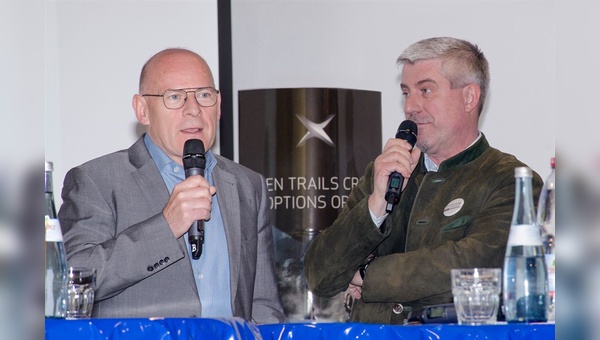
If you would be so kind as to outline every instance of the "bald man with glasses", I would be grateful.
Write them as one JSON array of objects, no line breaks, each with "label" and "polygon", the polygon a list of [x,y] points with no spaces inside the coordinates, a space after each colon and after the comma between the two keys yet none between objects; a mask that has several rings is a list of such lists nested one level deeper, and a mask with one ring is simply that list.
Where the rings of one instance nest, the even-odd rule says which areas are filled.
[{"label": "bald man with glasses", "polygon": [[[63,202],[59,213],[69,265],[97,268],[97,287],[92,317],[114,318],[145,317],[239,317],[258,324],[283,322],[283,312],[278,295],[275,273],[273,243],[267,192],[264,179],[260,174],[212,152],[219,120],[221,99],[208,64],[197,53],[183,49],[166,49],[151,57],[142,69],[138,94],[133,95],[132,104],[137,120],[148,129],[130,148],[94,159],[70,170],[65,177],[62,194]],[[205,174],[186,177],[182,161],[184,145],[188,139],[200,139],[207,149]],[[204,220],[205,240],[204,249],[199,259],[192,259],[187,233],[193,222]]]}]

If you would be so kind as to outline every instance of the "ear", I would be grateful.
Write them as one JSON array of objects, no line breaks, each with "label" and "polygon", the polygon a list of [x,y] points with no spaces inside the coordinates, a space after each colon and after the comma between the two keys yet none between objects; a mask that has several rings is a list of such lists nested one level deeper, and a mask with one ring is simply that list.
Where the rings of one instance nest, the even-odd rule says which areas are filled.
[{"label": "ear", "polygon": [[132,99],[132,106],[134,110],[136,117],[141,124],[145,126],[149,126],[149,121],[147,103],[144,97],[139,94],[135,94]]},{"label": "ear", "polygon": [[476,111],[478,106],[481,92],[480,87],[476,84],[472,83],[467,85],[463,88],[463,94],[465,110],[469,112]]},{"label": "ear", "polygon": [[221,92],[219,92],[218,95],[217,104],[216,102],[217,110],[217,115],[216,117],[218,122],[220,120],[221,116]]}]

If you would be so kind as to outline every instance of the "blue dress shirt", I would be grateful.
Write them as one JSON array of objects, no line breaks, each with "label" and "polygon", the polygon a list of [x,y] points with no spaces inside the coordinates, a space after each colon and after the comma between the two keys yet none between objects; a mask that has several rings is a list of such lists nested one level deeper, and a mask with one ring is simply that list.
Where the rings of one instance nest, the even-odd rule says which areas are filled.
[{"label": "blue dress shirt", "polygon": [[[183,236],[185,240],[188,253],[188,257],[191,262],[202,307],[202,318],[232,317],[232,311],[229,257],[226,236],[218,199],[218,191],[212,201],[212,210],[210,220],[204,222],[205,240],[201,257],[197,260],[192,259],[187,233]],[[165,152],[154,143],[147,133],[144,138],[144,142],[160,173],[170,193],[176,185],[185,179],[185,172],[182,166],[178,164],[168,157]],[[210,149],[206,154],[206,166],[204,176],[210,184],[214,185],[212,171],[216,164],[216,160]]]}]

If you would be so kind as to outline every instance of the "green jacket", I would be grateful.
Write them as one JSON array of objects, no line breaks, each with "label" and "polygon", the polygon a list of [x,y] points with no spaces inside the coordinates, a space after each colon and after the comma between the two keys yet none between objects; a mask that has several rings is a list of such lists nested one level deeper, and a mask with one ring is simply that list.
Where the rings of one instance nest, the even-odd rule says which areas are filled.
[{"label": "green jacket", "polygon": [[[466,150],[440,164],[439,172],[427,172],[422,156],[401,195],[400,201],[379,229],[373,222],[368,209],[367,200],[373,188],[373,163],[369,164],[364,175],[353,189],[342,212],[331,226],[322,231],[309,246],[304,259],[304,272],[310,290],[316,295],[330,297],[346,290],[355,273],[371,252],[377,256],[367,267],[362,289],[362,299],[353,302],[351,321],[371,323],[403,324],[410,311],[428,305],[452,302],[450,272],[452,268],[488,267],[502,268],[514,204],[515,187],[514,168],[525,165],[514,157],[489,146],[483,135],[476,143]],[[534,202],[538,199],[543,182],[538,174],[533,172]]]}]

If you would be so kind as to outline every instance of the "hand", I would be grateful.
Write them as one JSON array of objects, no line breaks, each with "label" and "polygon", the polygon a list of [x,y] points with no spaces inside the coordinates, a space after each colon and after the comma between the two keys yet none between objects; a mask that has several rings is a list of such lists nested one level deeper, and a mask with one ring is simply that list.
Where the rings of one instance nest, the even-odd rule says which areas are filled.
[{"label": "hand", "polygon": [[353,298],[358,300],[361,299],[362,293],[362,287],[363,281],[360,275],[360,271],[357,271],[354,275],[353,279],[349,285],[348,289]]},{"label": "hand", "polygon": [[[363,279],[361,274],[360,273],[360,267],[359,269],[354,275],[349,285],[348,290],[352,296],[356,299],[360,299],[362,295],[362,291]],[[367,256],[366,260],[366,264],[370,263],[375,257],[375,255],[371,253]]]},{"label": "hand", "polygon": [[216,192],[216,187],[210,185],[206,179],[198,174],[187,178],[183,181],[175,186],[167,204],[163,210],[163,214],[175,237],[179,238],[187,232],[194,221],[210,219],[212,197]]},{"label": "hand", "polygon": [[399,173],[405,178],[401,191],[407,186],[407,180],[414,170],[421,155],[421,151],[418,147],[413,148],[407,141],[396,138],[392,138],[387,141],[383,150],[382,154],[377,157],[374,162],[374,186],[373,193],[370,195],[368,204],[371,211],[378,217],[385,214],[385,208],[386,204],[385,197],[388,187],[388,180],[391,173],[395,171]]}]

